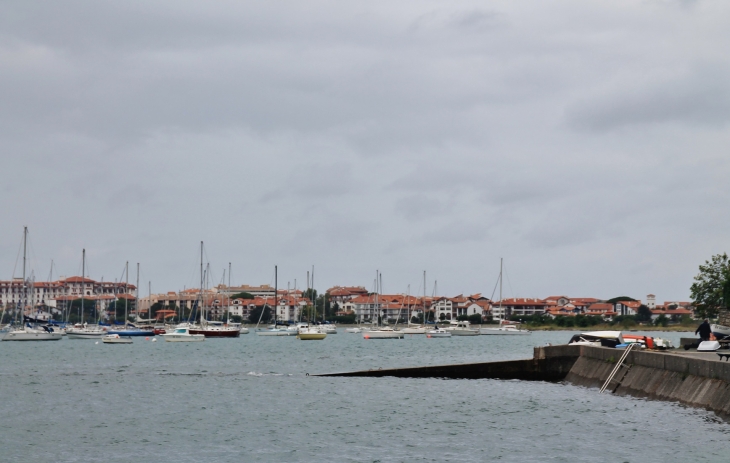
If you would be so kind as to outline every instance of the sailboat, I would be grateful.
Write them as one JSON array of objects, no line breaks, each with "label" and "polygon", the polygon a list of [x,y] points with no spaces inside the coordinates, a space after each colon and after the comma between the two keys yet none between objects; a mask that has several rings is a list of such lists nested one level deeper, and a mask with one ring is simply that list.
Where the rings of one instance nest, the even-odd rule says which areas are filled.
[{"label": "sailboat", "polygon": [[[520,329],[517,323],[508,321],[501,318],[498,328],[485,328],[483,326],[480,330],[480,335],[528,335],[532,332]],[[502,288],[503,266],[503,259],[500,259],[499,291],[499,307],[500,309],[499,313],[503,316],[502,307]]]},{"label": "sailboat", "polygon": [[379,295],[382,289],[382,275],[378,271],[376,274],[376,299],[375,306],[378,311],[379,315],[377,319],[378,321],[378,328],[376,329],[370,330],[363,332],[363,339],[404,339],[404,333],[400,331],[396,331],[392,328],[388,326],[380,326],[380,314]]},{"label": "sailboat", "polygon": [[[6,333],[1,341],[56,341],[62,339],[62,333],[54,331],[53,327],[47,326],[34,326],[27,322],[22,328],[12,330]],[[23,245],[23,285],[22,300],[20,305],[21,314],[24,309],[28,299],[28,281],[26,280],[27,242],[28,229],[24,226]]]},{"label": "sailboat", "polygon": [[67,328],[66,332],[68,339],[100,339],[107,333],[97,325],[96,327],[93,326],[89,327],[84,321],[84,307],[85,285],[85,249],[82,250],[82,271],[81,282],[82,286],[81,293],[80,324],[71,328]]},{"label": "sailboat", "polygon": [[[112,330],[108,331],[108,334],[117,334],[121,336],[154,336],[154,330],[150,329],[141,329],[128,321],[127,307],[126,298],[125,301],[125,320],[124,318],[125,326],[123,330]],[[139,315],[139,277],[140,273],[139,268],[140,263],[137,263],[137,279],[135,293],[135,310]],[[128,278],[128,262],[127,264],[127,280]]]},{"label": "sailboat", "polygon": [[[405,334],[415,335],[416,334],[425,334],[427,330],[426,326],[420,325],[411,325],[411,318],[410,303],[409,305],[408,322],[408,326],[400,330]],[[423,301],[422,299],[423,307],[423,313],[424,321],[425,323],[426,311],[425,301],[426,293],[426,271],[424,271],[423,276]]]},{"label": "sailboat", "polygon": [[200,275],[201,275],[200,292],[201,298],[200,323],[200,327],[191,327],[188,332],[193,335],[199,334],[203,335],[207,338],[236,338],[240,337],[240,329],[224,325],[223,323],[209,323],[205,317],[205,306],[203,292],[203,243],[201,240],[201,252]]},{"label": "sailboat", "polygon": [[[278,266],[275,266],[274,287],[275,285],[274,300],[274,325],[267,329],[261,330],[257,330],[256,333],[259,336],[290,336],[298,334],[296,330],[291,330],[278,328],[277,319],[278,297]],[[259,319],[259,324],[267,305],[265,301]]]}]

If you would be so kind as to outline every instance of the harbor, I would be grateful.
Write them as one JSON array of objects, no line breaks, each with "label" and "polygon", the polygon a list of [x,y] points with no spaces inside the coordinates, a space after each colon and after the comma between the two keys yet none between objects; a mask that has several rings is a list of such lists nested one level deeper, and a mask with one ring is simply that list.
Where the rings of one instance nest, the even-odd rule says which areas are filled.
[{"label": "harbor", "polygon": [[[5,459],[41,462],[103,459],[114,462],[128,461],[130,455],[159,452],[156,461],[196,461],[201,458],[218,461],[311,461],[322,455],[345,461],[411,461],[415,444],[433,459],[471,461],[500,458],[506,461],[537,461],[529,456],[538,451],[551,452],[556,461],[591,457],[598,449],[606,458],[627,461],[627,453],[649,452],[668,461],[700,452],[724,452],[724,425],[715,421],[715,413],[677,403],[598,393],[598,389],[558,381],[499,379],[446,380],[435,378],[316,377],[318,373],[519,361],[534,358],[535,346],[552,350],[578,332],[537,332],[528,337],[475,336],[440,340],[417,336],[391,341],[369,341],[340,329],[339,333],[317,343],[299,342],[293,337],[245,337],[183,344],[137,340],[130,346],[111,346],[89,341],[64,340],[59,343],[0,343],[0,396],[15,398],[0,402],[0,435]],[[600,434],[602,439],[557,440],[562,434]],[[669,436],[679,444],[671,450],[661,443]],[[499,437],[484,442],[485,429]],[[33,445],[26,445],[28,435],[33,436]],[[608,425],[620,418],[620,426]],[[667,333],[648,332],[659,337]]]}]

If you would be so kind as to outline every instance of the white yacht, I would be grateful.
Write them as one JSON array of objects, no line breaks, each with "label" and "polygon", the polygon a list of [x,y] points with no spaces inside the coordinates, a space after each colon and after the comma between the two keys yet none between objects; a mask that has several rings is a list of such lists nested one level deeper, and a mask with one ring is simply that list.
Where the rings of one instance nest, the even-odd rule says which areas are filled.
[{"label": "white yacht", "polygon": [[85,324],[83,325],[76,325],[72,328],[66,328],[66,334],[69,339],[100,339],[107,334],[106,330],[102,329],[101,327],[95,326],[90,327]]},{"label": "white yacht", "polygon": [[390,327],[386,326],[380,328],[363,332],[363,339],[403,339],[404,335],[402,331],[396,331]]},{"label": "white yacht", "polygon": [[62,339],[62,334],[59,332],[51,331],[54,329],[45,327],[39,328],[33,328],[29,326],[25,326],[25,327],[7,332],[1,341],[54,341]]},{"label": "white yacht", "polygon": [[450,326],[445,329],[448,331],[450,331],[453,336],[476,336],[480,334],[480,330],[470,328],[470,323],[467,321],[451,321]]},{"label": "white yacht", "polygon": [[166,342],[200,342],[205,340],[205,335],[201,334],[190,334],[189,328],[184,326],[182,327],[178,326],[173,332],[162,334],[159,336],[163,337]]},{"label": "white yacht", "polygon": [[427,338],[448,338],[452,337],[452,331],[448,331],[437,326],[435,326],[433,330],[430,330],[425,333]]},{"label": "white yacht", "polygon": [[495,328],[486,328],[482,327],[479,331],[481,335],[527,335],[531,334],[531,331],[525,330],[519,328],[519,324],[502,320],[500,320],[499,326]]}]

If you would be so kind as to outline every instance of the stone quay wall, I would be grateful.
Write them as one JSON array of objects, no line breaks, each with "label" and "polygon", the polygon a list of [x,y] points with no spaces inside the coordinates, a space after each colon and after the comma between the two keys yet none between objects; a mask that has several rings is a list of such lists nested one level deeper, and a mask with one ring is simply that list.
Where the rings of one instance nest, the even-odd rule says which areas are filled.
[{"label": "stone quay wall", "polygon": [[[725,417],[730,417],[730,362],[723,362],[668,353],[636,351],[629,354],[625,362],[632,366],[616,390],[615,394],[679,402],[691,406],[709,409]],[[582,346],[580,355],[565,379],[567,383],[589,387],[601,387],[615,366],[622,353],[614,349],[598,347]]]}]

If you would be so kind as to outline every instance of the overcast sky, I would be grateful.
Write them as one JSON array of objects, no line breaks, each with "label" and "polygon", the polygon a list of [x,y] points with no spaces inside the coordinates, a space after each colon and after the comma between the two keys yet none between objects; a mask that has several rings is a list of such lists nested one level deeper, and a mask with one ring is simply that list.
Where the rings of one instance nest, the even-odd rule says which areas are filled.
[{"label": "overcast sky", "polygon": [[279,285],[304,285],[308,268],[315,266],[315,286],[322,290],[335,284],[372,286],[377,268],[382,272],[385,292],[422,292],[422,272],[426,269],[430,294],[437,279],[439,294],[493,294],[501,256],[506,260],[505,297],[656,295],[658,300],[686,300],[698,265],[728,248],[730,181],[730,3],[723,1],[385,1],[203,2],[146,0],[137,2],[64,1],[60,2],[9,1],[0,3],[0,152],[2,157],[0,279],[21,274],[17,260],[24,225],[31,231],[31,265],[38,281],[47,279],[53,258],[54,278],[81,274],[81,249],[87,249],[88,275],[97,280],[121,279],[125,262],[140,263],[143,292],[173,291],[198,285],[199,245],[204,240],[213,283],[219,283],[231,261],[233,284],[273,283],[273,267],[279,265]]}]

